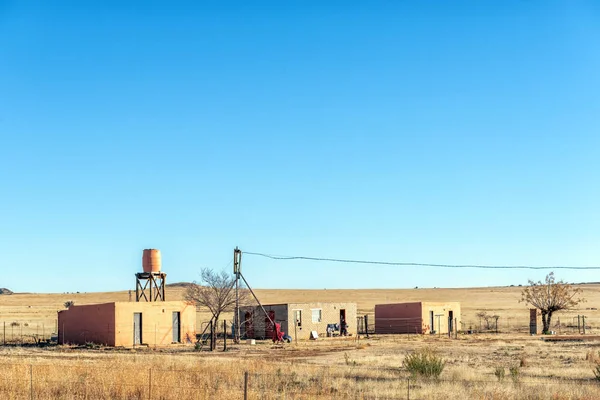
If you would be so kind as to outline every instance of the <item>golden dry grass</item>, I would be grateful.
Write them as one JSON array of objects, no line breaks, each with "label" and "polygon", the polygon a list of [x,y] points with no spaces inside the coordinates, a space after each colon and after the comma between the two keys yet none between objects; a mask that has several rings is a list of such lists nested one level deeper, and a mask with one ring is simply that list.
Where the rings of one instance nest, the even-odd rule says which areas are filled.
[{"label": "golden dry grass", "polygon": [[[0,352],[0,392],[5,399],[28,399],[32,390],[36,399],[178,399],[241,398],[245,372],[249,372],[249,399],[312,398],[407,399],[410,384],[410,398],[485,399],[594,399],[600,397],[600,385],[593,379],[591,354],[597,355],[600,345],[593,343],[545,343],[538,339],[519,335],[465,335],[454,341],[444,337],[414,336],[381,336],[370,339],[347,338],[276,346],[265,342],[255,346],[241,345],[230,347],[229,352],[157,352],[149,350],[75,350],[64,347],[49,349],[6,348]],[[440,380],[408,380],[409,375],[401,366],[406,353],[426,346],[436,348],[447,363]],[[506,369],[506,377],[500,382],[493,373],[498,366]],[[509,372],[510,367],[518,368],[518,376],[513,380]]]}]

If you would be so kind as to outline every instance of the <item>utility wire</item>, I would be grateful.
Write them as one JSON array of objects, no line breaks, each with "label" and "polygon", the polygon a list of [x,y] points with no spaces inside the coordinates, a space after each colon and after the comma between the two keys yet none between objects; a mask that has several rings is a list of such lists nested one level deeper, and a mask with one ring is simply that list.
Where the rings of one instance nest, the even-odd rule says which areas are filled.
[{"label": "utility wire", "polygon": [[243,251],[243,254],[262,257],[277,260],[300,260],[317,261],[341,263],[367,264],[374,265],[403,266],[433,267],[438,268],[464,268],[487,269],[519,269],[542,270],[554,269],[575,270],[600,270],[600,267],[565,266],[541,266],[519,265],[507,266],[509,265],[463,265],[424,263],[402,262],[392,262],[380,261],[362,260],[326,258],[303,256],[290,256],[272,255],[263,253]]}]

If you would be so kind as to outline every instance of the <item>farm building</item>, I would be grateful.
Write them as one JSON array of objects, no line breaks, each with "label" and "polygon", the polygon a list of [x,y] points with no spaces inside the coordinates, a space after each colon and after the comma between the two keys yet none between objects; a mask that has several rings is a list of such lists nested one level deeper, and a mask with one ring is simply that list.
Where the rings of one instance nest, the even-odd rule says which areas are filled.
[{"label": "farm building", "polygon": [[62,344],[80,344],[93,343],[114,346],[131,347],[141,345],[156,347],[182,343],[187,344],[195,343],[196,308],[183,301],[166,301],[165,283],[167,274],[161,271],[161,258],[160,251],[156,249],[144,249],[142,259],[143,272],[136,273],[136,302],[116,302],[82,305],[72,305],[66,310],[58,311],[58,341]]},{"label": "farm building", "polygon": [[[357,308],[356,303],[289,303],[285,304],[263,305],[264,309],[275,323],[281,324],[281,329],[294,339],[309,339],[312,331],[316,331],[320,337],[327,335],[328,326],[333,329],[333,334],[342,334],[344,321],[347,325],[347,334],[355,335],[357,331]],[[271,338],[273,334],[273,327],[265,313],[260,306],[240,307],[240,329],[242,337],[251,338]]]},{"label": "farm building", "polygon": [[447,302],[443,303],[431,302],[410,302],[412,303],[382,304],[375,306],[375,332],[382,334],[407,333],[426,334],[447,334],[449,331],[460,330],[461,319],[459,302]]},{"label": "farm building", "polygon": [[181,301],[171,301],[167,302],[115,302],[99,304],[81,305],[74,305],[58,313],[59,343],[81,344],[94,343],[110,346],[132,347],[137,345],[162,346],[180,343],[193,343],[195,339],[195,332],[196,312],[195,307]]}]

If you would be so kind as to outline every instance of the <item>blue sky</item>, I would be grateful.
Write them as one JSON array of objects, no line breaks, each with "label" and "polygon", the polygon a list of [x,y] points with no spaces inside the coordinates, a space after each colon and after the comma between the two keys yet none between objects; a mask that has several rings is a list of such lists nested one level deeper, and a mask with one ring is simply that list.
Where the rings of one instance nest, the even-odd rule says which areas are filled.
[{"label": "blue sky", "polygon": [[[156,2],[63,2],[48,8],[50,3],[0,2],[0,257],[3,272],[0,286],[14,290],[51,292],[123,290],[133,288],[144,247],[160,248],[169,282],[195,280],[201,267],[229,268],[233,248],[276,254],[436,263],[600,266],[600,126],[600,8],[596,2],[513,1],[467,2],[200,2],[172,4]],[[449,287],[524,284],[529,279],[543,279],[544,271],[451,270],[272,261],[247,255],[243,259],[243,270],[250,283],[257,288],[360,288]],[[572,281],[600,281],[599,271],[557,271],[557,277]]]}]

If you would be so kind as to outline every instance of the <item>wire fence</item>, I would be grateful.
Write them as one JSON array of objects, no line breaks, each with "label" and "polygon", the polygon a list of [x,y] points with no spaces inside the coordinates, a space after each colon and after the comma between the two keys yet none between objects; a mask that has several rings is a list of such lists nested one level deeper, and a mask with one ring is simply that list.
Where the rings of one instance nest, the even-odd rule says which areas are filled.
[{"label": "wire fence", "polygon": [[[518,317],[502,314],[496,317],[490,314],[487,318],[469,318],[458,321],[454,328],[461,334],[496,334],[511,333],[528,334],[530,330],[530,320],[525,317]],[[389,327],[381,319],[376,322],[374,313],[366,313],[357,317],[357,323],[358,333],[362,335],[393,334],[422,334],[422,327],[425,322],[420,318],[397,318],[389,322]],[[551,331],[560,335],[586,334],[591,335],[597,334],[597,327],[600,323],[600,319],[595,316],[589,317],[583,314],[567,313],[561,313],[554,318],[550,326]],[[444,334],[448,337],[447,330],[443,333],[436,330],[433,333],[428,331],[427,335],[434,334],[439,335]],[[538,328],[540,334],[542,325],[540,320]]]},{"label": "wire fence", "polygon": [[14,345],[37,344],[50,341],[54,338],[56,341],[58,329],[56,321],[52,321],[42,322],[29,320],[15,319],[9,320],[0,320],[0,344],[5,345]]},{"label": "wire fence", "polygon": [[[60,327],[57,320],[38,320],[8,319],[0,320],[0,345],[48,345],[54,343],[62,344],[77,343],[91,343],[106,344],[105,338],[114,334],[115,330],[125,330],[131,328],[131,325],[113,326],[108,326],[102,331],[79,330],[75,339],[71,333],[67,338],[59,336]],[[529,320],[523,317],[517,317],[500,314],[497,318],[468,318],[458,322],[455,327],[458,331],[450,337],[466,334],[479,334],[530,333]],[[423,320],[410,318],[389,322],[393,328],[387,329],[382,325],[381,321],[376,325],[374,313],[367,313],[357,317],[356,325],[359,335],[395,334],[412,335],[421,335],[419,328],[423,325]],[[552,321],[550,329],[558,335],[596,335],[597,331],[598,318],[594,315],[590,317],[582,314],[568,313],[562,313]],[[233,334],[231,321],[225,322],[221,320],[214,323],[213,349],[224,347],[232,343]],[[197,343],[202,344],[201,349],[209,351],[210,331],[207,321],[198,325],[199,330],[195,337],[182,337],[181,342],[190,344]],[[144,343],[149,342],[155,343],[165,338],[166,342],[171,343],[167,328],[151,326],[144,329]],[[436,336],[443,333],[435,331]]]},{"label": "wire fence", "polygon": [[[228,398],[240,399],[420,399],[444,397],[448,399],[459,398],[549,398],[568,394],[568,398],[598,398],[600,394],[600,384],[594,379],[554,379],[514,375],[495,379],[425,379],[413,377],[399,368],[329,367],[306,366],[302,368],[284,365],[270,372],[234,370],[228,372],[194,368],[171,369],[131,367],[127,368],[107,368],[103,366],[51,364],[23,364],[0,364],[0,397],[4,399],[147,399],[152,400]],[[491,394],[496,393],[496,397],[485,397],[486,393]]]}]

